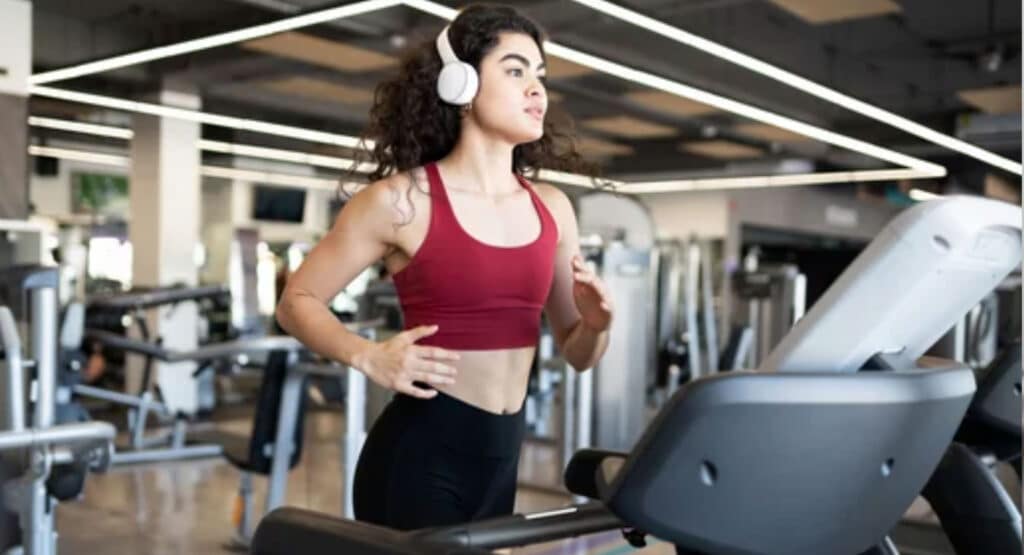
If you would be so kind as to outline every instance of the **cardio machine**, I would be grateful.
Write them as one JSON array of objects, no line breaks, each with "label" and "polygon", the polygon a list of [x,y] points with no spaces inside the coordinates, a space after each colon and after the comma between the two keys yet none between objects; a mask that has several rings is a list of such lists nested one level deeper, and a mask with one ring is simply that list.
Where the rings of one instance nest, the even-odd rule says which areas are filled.
[{"label": "cardio machine", "polygon": [[599,501],[536,514],[517,515],[428,530],[398,531],[291,508],[279,509],[263,520],[252,543],[255,555],[278,555],[298,551],[311,555],[344,552],[379,554],[441,554],[474,553],[622,528],[632,544],[641,544],[646,532],[674,544],[678,553],[898,554],[887,533],[926,484],[961,423],[976,387],[971,369],[950,361],[918,360],[918,356],[1021,261],[1021,209],[1000,202],[956,196],[921,204],[901,214],[886,227],[766,360],[759,372],[733,372],[693,381],[675,393],[628,454],[588,449],[576,454],[565,474],[569,490]]}]

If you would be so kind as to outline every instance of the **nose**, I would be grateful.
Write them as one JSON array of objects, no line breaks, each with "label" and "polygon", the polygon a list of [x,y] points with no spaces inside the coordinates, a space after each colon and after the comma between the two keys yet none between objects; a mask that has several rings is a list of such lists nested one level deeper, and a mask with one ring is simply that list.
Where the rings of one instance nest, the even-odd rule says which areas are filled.
[{"label": "nose", "polygon": [[536,78],[531,79],[530,83],[526,90],[527,96],[531,98],[541,97],[546,94],[545,88],[543,84],[540,79],[535,77]]}]

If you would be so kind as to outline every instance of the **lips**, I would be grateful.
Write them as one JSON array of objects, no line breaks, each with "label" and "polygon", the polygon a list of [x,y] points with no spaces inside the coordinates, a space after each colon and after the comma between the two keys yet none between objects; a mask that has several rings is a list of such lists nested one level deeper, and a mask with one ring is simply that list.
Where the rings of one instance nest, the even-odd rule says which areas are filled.
[{"label": "lips", "polygon": [[543,120],[544,114],[544,109],[537,107],[531,107],[533,108],[528,108],[524,111],[532,117],[538,120],[538,121]]}]

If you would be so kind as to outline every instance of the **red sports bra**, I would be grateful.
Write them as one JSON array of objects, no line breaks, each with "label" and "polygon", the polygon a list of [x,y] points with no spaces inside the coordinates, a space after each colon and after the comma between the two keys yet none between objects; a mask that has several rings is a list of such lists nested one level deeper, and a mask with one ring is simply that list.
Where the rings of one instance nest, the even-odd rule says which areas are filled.
[{"label": "red sports bra", "polygon": [[407,330],[422,325],[439,325],[438,332],[417,343],[457,350],[488,350],[534,346],[538,340],[541,313],[552,284],[558,233],[554,219],[534,190],[524,178],[517,176],[521,185],[528,191],[540,220],[540,236],[532,242],[522,246],[506,247],[485,244],[470,236],[457,221],[436,165],[426,164],[431,200],[430,220],[426,238],[407,266],[393,276]]}]

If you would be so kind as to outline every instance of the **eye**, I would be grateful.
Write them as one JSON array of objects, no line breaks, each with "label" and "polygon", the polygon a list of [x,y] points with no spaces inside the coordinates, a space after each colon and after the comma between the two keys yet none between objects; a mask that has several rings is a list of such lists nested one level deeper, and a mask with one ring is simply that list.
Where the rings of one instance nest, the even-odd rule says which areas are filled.
[{"label": "eye", "polygon": [[523,75],[523,70],[519,68],[512,68],[506,71],[508,72],[506,73],[514,77],[522,77]]}]

